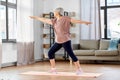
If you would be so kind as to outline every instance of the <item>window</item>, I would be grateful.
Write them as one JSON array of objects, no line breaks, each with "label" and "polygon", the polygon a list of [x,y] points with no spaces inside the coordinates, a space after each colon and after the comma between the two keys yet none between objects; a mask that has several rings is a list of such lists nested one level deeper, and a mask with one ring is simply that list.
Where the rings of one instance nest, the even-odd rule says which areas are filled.
[{"label": "window", "polygon": [[102,35],[101,35],[103,39],[104,35],[104,27],[105,29],[104,20],[104,10],[101,10],[101,20],[102,18],[101,23],[101,29]]},{"label": "window", "polygon": [[3,1],[7,1],[5,0],[0,0]]},{"label": "window", "polygon": [[9,39],[16,39],[16,33],[15,35],[16,31],[16,9],[10,8],[8,8],[8,19],[9,25],[8,23],[9,29],[8,31],[9,33],[8,37],[9,35]]},{"label": "window", "polygon": [[111,6],[114,5],[112,6],[116,5],[120,5],[120,0],[107,0],[107,5],[109,6]]},{"label": "window", "polygon": [[1,18],[2,24],[0,26],[2,26],[2,37],[3,41],[7,42],[5,41],[9,42],[17,40],[16,39],[16,14],[17,10],[16,9],[17,7],[16,0],[1,0],[0,11],[1,9],[1,15],[0,16],[2,19]]},{"label": "window", "polygon": [[108,39],[113,37],[117,37],[120,36],[120,24],[119,26],[120,22],[119,16],[120,14],[120,0],[100,0],[101,4],[101,23],[102,29],[101,27],[102,31],[102,38]]},{"label": "window", "polygon": [[16,4],[16,0],[8,0],[8,2]]},{"label": "window", "polygon": [[1,12],[0,19],[1,17],[1,22],[2,34],[2,39],[6,39],[6,7],[1,5],[0,8]]}]

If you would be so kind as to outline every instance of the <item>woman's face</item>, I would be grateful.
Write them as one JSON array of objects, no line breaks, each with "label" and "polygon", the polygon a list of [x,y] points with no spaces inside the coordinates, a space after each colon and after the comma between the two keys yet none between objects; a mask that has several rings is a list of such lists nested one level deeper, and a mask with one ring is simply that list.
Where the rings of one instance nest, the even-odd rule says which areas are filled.
[{"label": "woman's face", "polygon": [[54,11],[54,17],[57,17],[59,14],[57,11]]}]

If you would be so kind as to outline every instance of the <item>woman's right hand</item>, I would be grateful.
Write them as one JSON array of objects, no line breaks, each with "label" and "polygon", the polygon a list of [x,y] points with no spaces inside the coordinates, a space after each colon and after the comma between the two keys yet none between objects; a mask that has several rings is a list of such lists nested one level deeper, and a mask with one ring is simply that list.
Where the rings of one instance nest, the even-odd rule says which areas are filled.
[{"label": "woman's right hand", "polygon": [[92,22],[85,22],[86,25],[92,24]]},{"label": "woman's right hand", "polygon": [[38,20],[44,23],[46,23],[52,25],[52,23],[50,19],[43,18],[36,16],[28,16],[32,19]]},{"label": "woman's right hand", "polygon": [[36,19],[38,17],[36,16],[28,16],[32,19]]}]

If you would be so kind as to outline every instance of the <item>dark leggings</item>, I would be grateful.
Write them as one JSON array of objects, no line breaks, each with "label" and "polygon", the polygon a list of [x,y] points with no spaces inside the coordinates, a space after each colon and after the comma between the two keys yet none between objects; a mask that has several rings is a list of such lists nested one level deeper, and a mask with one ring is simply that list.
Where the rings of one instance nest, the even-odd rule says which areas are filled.
[{"label": "dark leggings", "polygon": [[67,50],[67,52],[74,62],[78,61],[78,60],[74,53],[73,52],[72,48],[71,47],[71,41],[68,41],[64,43],[59,44],[61,43],[54,43],[54,44],[50,49],[48,53],[49,60],[50,59],[54,59],[55,57],[54,58],[55,52],[56,52],[63,47],[65,50],[66,52]]}]

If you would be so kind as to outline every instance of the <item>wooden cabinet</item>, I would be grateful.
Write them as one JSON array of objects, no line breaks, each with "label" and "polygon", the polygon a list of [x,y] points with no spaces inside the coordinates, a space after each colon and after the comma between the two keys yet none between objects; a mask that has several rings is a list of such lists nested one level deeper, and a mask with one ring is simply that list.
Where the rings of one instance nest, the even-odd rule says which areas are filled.
[{"label": "wooden cabinet", "polygon": [[[49,49],[52,45],[53,43],[54,45],[54,31],[51,25],[44,23],[43,26],[43,47],[44,51],[43,49],[44,53],[44,58],[48,58],[48,53]],[[50,19],[54,18],[54,17],[53,13],[49,13],[47,14],[43,14],[43,17],[46,18]]]}]

